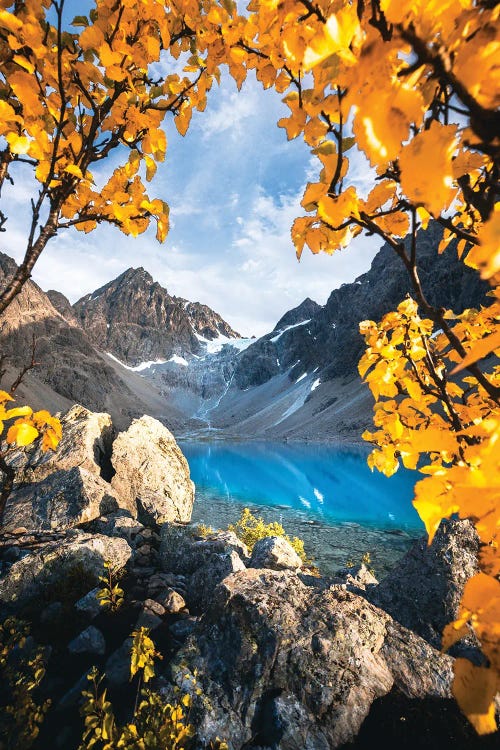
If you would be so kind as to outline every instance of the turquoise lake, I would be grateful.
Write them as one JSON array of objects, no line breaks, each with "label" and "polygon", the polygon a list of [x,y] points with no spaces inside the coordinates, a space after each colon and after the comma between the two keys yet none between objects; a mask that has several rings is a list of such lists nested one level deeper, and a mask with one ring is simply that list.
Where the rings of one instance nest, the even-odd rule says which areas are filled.
[{"label": "turquoise lake", "polygon": [[330,574],[350,561],[358,564],[365,552],[369,552],[375,572],[380,576],[389,570],[405,552],[416,537],[423,535],[424,528],[411,503],[417,473],[400,470],[389,479],[377,472],[371,472],[366,463],[368,450],[361,446],[335,446],[330,444],[249,442],[199,442],[183,441],[181,447],[188,460],[196,490],[193,523],[202,522],[215,528],[224,528],[238,519],[244,507],[248,507],[267,521],[279,520],[290,535],[297,535],[304,540],[308,554],[314,558],[322,572]]}]

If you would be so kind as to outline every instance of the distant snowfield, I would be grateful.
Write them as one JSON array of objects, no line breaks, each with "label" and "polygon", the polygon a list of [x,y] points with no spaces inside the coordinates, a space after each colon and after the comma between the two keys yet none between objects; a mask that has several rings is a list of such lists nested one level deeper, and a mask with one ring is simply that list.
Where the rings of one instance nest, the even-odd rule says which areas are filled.
[{"label": "distant snowfield", "polygon": [[[124,363],[112,354],[110,352],[106,352],[106,355],[126,369],[130,371],[139,372],[143,370],[147,369],[154,365],[165,364],[168,360],[161,360],[147,361],[143,362],[138,365],[134,366],[130,366]],[[183,362],[187,365],[188,364],[185,359]]]},{"label": "distant snowfield", "polygon": [[[183,357],[175,354],[166,362],[173,362],[182,366],[188,366],[189,364],[187,360]],[[154,364],[159,364],[163,362],[158,362]]]},{"label": "distant snowfield", "polygon": [[206,350],[207,354],[214,354],[220,352],[226,344],[231,346],[239,351],[243,351],[257,340],[251,338],[247,339],[243,338],[239,339],[231,338],[221,335],[213,340],[209,340],[196,333],[195,334],[197,339],[206,346]]}]

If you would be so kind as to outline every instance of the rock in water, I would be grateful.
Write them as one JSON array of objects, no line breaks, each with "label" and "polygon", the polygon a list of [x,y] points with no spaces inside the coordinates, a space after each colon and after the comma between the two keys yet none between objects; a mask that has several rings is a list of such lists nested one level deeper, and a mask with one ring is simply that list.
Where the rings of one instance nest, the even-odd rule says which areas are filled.
[{"label": "rock in water", "polygon": [[148,416],[144,416],[139,419],[135,419],[127,431],[119,434],[113,443],[112,462],[115,472],[111,483],[114,491],[122,498],[131,503],[137,501],[140,516],[144,521],[162,523],[167,521],[186,522],[190,521],[194,499],[194,485],[190,478],[189,467],[171,432],[158,421]]},{"label": "rock in water", "polygon": [[296,570],[302,567],[302,560],[287,540],[282,537],[276,536],[258,540],[254,545],[250,562],[250,567],[257,568],[267,568],[277,570],[291,569]]}]

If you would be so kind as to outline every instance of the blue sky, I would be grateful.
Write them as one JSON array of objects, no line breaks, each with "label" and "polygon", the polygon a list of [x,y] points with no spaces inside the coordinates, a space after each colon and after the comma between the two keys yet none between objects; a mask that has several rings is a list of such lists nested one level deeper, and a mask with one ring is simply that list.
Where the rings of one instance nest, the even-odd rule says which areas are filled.
[{"label": "blue sky", "polygon": [[[279,95],[265,90],[251,77],[239,93],[233,81],[224,74],[220,85],[210,92],[205,113],[195,113],[187,136],[180,137],[171,121],[167,121],[168,155],[149,188],[150,195],[167,200],[171,209],[171,230],[165,244],[157,244],[152,230],[135,239],[125,237],[117,229],[102,226],[87,236],[74,230],[63,232],[50,242],[37,264],[32,278],[44,288],[57,288],[73,301],[111,280],[130,266],[143,266],[173,294],[208,304],[244,335],[259,335],[273,328],[280,316],[308,296],[323,304],[332,290],[367,270],[379,244],[373,238],[364,240],[333,256],[313,256],[305,249],[301,262],[297,262],[289,231],[294,218],[303,213],[299,205],[306,179],[318,179],[308,148],[299,138],[288,143],[285,131],[275,126],[278,119],[288,113]],[[8,226],[0,247],[20,260],[26,243],[25,229],[29,215],[29,200],[33,186],[26,173],[1,197],[7,199]],[[85,3],[72,0],[68,4],[68,19],[85,11]],[[361,183],[367,175],[360,160],[358,174]]]}]

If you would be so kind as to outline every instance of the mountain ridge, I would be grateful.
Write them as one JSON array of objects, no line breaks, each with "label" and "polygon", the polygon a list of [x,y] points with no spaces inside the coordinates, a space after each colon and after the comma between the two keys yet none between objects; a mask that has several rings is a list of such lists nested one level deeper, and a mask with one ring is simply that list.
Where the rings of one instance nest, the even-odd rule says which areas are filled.
[{"label": "mountain ridge", "polygon": [[[11,338],[9,353],[19,355],[27,331],[41,335],[44,364],[37,372],[38,377],[61,396],[79,401],[90,408],[115,409],[120,402],[120,419],[126,420],[146,403],[146,412],[163,420],[177,435],[250,439],[357,440],[371,420],[372,397],[357,373],[357,363],[364,347],[358,323],[365,318],[379,320],[412,290],[407,270],[390,247],[384,246],[376,255],[369,270],[353,282],[334,289],[323,307],[309,298],[282,316],[272,331],[257,339],[243,339],[210,307],[172,296],[145,269],[133,267],[72,305],[61,293],[51,290],[46,295],[31,281],[26,287],[33,299],[17,302],[10,321],[21,321],[25,329],[21,337],[0,318],[0,336]],[[436,251],[442,230],[435,224],[419,234],[418,267],[424,289],[431,303],[453,308],[457,313],[485,302],[488,284],[458,260],[451,246],[440,256]],[[2,255],[5,276],[13,261]]]}]

